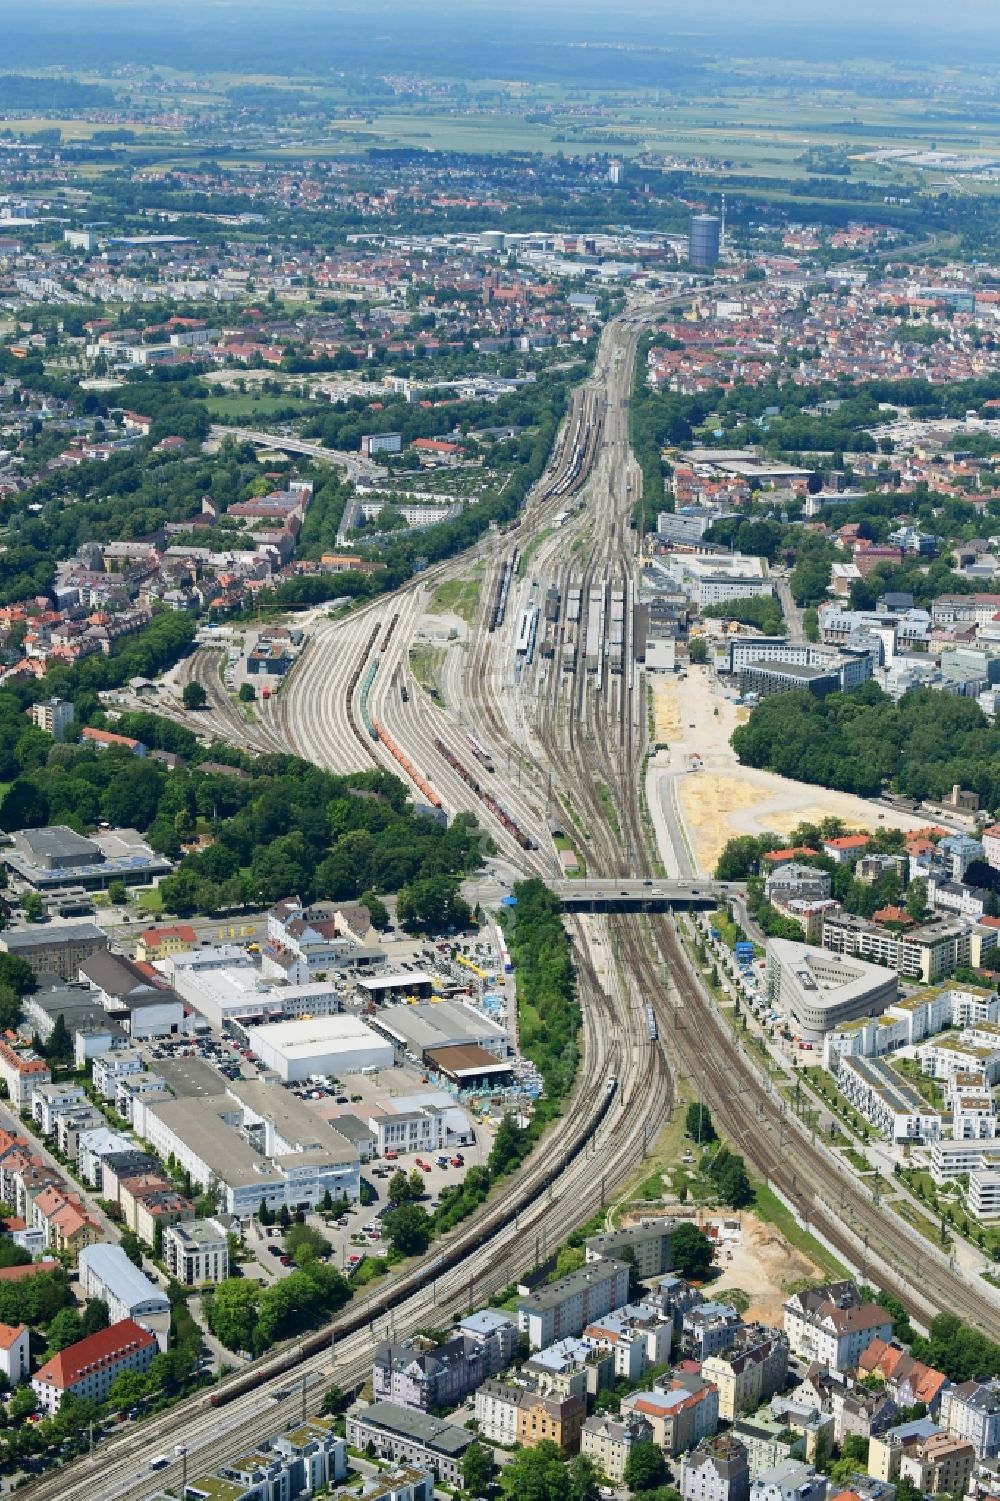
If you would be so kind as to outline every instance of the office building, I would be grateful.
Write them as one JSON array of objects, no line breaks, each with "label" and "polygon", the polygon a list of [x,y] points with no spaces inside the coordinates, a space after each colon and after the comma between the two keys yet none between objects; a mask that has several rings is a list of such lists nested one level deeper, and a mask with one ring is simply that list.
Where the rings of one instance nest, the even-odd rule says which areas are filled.
[{"label": "office building", "polygon": [[828,1031],[856,1018],[880,1015],[896,998],[899,989],[896,975],[880,966],[788,940],[769,939],[766,946],[767,964],[766,981],[768,1000],[789,1018],[793,1028],[807,1041],[820,1042]]},{"label": "office building", "polygon": [[109,948],[109,939],[104,931],[91,922],[74,924],[54,925],[46,928],[36,928],[0,931],[0,951],[9,953],[23,960],[35,974],[54,974],[63,979],[75,979],[82,963],[93,954]]}]

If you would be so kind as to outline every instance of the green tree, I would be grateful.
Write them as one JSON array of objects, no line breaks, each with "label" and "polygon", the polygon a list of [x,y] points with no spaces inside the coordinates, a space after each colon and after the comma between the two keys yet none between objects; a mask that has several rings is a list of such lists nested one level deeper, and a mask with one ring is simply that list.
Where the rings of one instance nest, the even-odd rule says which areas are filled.
[{"label": "green tree", "polygon": [[567,1467],[570,1485],[570,1501],[598,1501],[600,1488],[600,1476],[597,1466],[587,1455],[577,1454],[569,1462]]},{"label": "green tree", "polygon": [[228,1278],[218,1284],[210,1298],[206,1300],[206,1317],[210,1331],[228,1348],[234,1350],[254,1350],[259,1304],[261,1296],[260,1288],[251,1281],[241,1278]]},{"label": "green tree", "polygon": [[518,1126],[516,1119],[512,1112],[503,1116],[495,1134],[488,1161],[489,1170],[492,1176],[501,1177],[515,1169],[523,1159],[530,1146],[530,1138],[525,1130]]},{"label": "green tree", "polygon": [[195,681],[190,681],[184,687],[182,694],[182,702],[185,710],[200,710],[206,707],[208,700],[208,693],[201,684]]},{"label": "green tree", "polygon": [[423,1197],[425,1189],[425,1184],[424,1175],[419,1168],[414,1168],[411,1172],[408,1179],[408,1194],[409,1198],[415,1201]]},{"label": "green tree", "polygon": [[56,1064],[66,1064],[72,1061],[74,1054],[74,1046],[73,1039],[66,1024],[64,1014],[59,1012],[44,1050],[45,1055],[49,1062]]},{"label": "green tree", "polygon": [[284,1241],[286,1251],[294,1257],[298,1265],[302,1266],[308,1261],[327,1258],[332,1248],[331,1243],[321,1232],[306,1224],[293,1224],[285,1234]]},{"label": "green tree", "polygon": [[44,915],[44,903],[38,891],[30,890],[21,899],[21,907],[27,922],[38,923]]},{"label": "green tree", "polygon": [[688,1280],[703,1281],[711,1268],[714,1253],[711,1241],[697,1226],[685,1220],[672,1233],[670,1239],[670,1257],[672,1269]]},{"label": "green tree", "polygon": [[462,1479],[464,1489],[474,1495],[482,1495],[490,1484],[494,1468],[492,1453],[488,1446],[478,1440],[474,1440],[465,1451],[462,1460]]},{"label": "green tree", "polygon": [[923,923],[928,916],[927,893],[928,889],[926,880],[920,878],[912,880],[907,888],[906,899],[906,912],[916,923]]},{"label": "green tree", "polygon": [[8,1406],[8,1415],[12,1423],[19,1423],[37,1411],[37,1402],[34,1392],[29,1385],[21,1385],[15,1392]]},{"label": "green tree", "polygon": [[256,695],[255,687],[246,680],[240,686],[238,693],[239,701],[245,703],[251,703],[255,701]]},{"label": "green tree", "polygon": [[732,1208],[737,1209],[745,1207],[753,1202],[754,1194],[742,1157],[730,1153],[725,1159],[717,1174],[713,1174],[719,1195],[723,1203]]},{"label": "green tree", "polygon": [[127,888],[123,880],[114,880],[109,884],[108,893],[110,903],[114,906],[124,906],[128,900]]},{"label": "green tree", "polygon": [[46,1337],[48,1356],[52,1355],[79,1341],[83,1336],[82,1320],[78,1312],[71,1308],[65,1308],[56,1314],[49,1325]]},{"label": "green tree", "polygon": [[84,1336],[99,1332],[109,1326],[110,1320],[108,1304],[104,1299],[96,1298],[89,1298],[85,1305],[82,1316],[82,1332]]},{"label": "green tree", "polygon": [[384,1225],[385,1232],[393,1249],[405,1256],[422,1254],[426,1249],[430,1239],[432,1223],[423,1206],[405,1202],[385,1216]]},{"label": "green tree", "polygon": [[259,1207],[257,1216],[260,1224],[265,1227],[273,1225],[274,1221],[274,1215],[267,1205],[266,1200],[262,1197]]},{"label": "green tree", "polygon": [[338,1416],[345,1412],[351,1404],[352,1399],[350,1395],[343,1392],[339,1385],[333,1384],[325,1392],[321,1406],[322,1414],[328,1416]]},{"label": "green tree", "polygon": [[624,1471],[624,1481],[632,1492],[644,1492],[654,1490],[667,1480],[667,1469],[662,1450],[650,1440],[641,1440],[633,1445],[629,1452]]},{"label": "green tree", "polygon": [[120,1240],[121,1248],[134,1265],[141,1269],[142,1265],[142,1247],[137,1235],[129,1229],[122,1229]]},{"label": "green tree", "polygon": [[398,1206],[408,1201],[410,1197],[410,1184],[409,1179],[405,1171],[401,1169],[396,1169],[390,1178],[387,1190],[387,1197],[390,1205]]},{"label": "green tree", "polygon": [[696,637],[689,640],[688,649],[689,660],[692,665],[705,665],[708,660],[708,648],[707,641],[702,637]]},{"label": "green tree", "polygon": [[501,1472],[500,1483],[502,1495],[510,1501],[571,1501],[570,1478],[557,1445],[549,1440],[544,1440],[533,1448],[518,1452]]},{"label": "green tree", "polygon": [[127,1409],[142,1400],[149,1393],[150,1387],[148,1376],[136,1371],[122,1371],[115,1380],[109,1391],[108,1401],[112,1408],[119,1410]]},{"label": "green tree", "polygon": [[710,1111],[704,1104],[693,1102],[687,1108],[685,1119],[685,1132],[694,1141],[706,1146],[715,1141],[717,1137]]}]

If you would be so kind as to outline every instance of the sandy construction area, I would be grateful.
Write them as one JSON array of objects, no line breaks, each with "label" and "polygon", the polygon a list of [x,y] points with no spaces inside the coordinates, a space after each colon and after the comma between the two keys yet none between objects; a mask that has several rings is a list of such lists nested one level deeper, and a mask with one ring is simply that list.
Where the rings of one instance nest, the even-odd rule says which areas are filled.
[{"label": "sandy construction area", "polygon": [[744,1318],[747,1322],[756,1320],[778,1328],[782,1325],[782,1304],[790,1286],[804,1280],[822,1280],[823,1271],[801,1251],[791,1246],[774,1226],[744,1212],[742,1216],[742,1238],[739,1244],[721,1246],[716,1256],[723,1273],[711,1286],[711,1297],[721,1297],[726,1290],[742,1289],[752,1301]]},{"label": "sandy construction area", "polygon": [[[869,830],[884,826],[912,829],[926,826],[928,820],[878,806],[858,797],[798,782],[739,764],[728,741],[735,727],[746,718],[747,711],[736,705],[709,668],[691,667],[686,678],[670,677],[654,682],[657,740],[669,744],[668,765],[658,764],[654,776],[677,778],[677,801],[699,870],[711,874],[723,845],[733,836],[771,831],[783,835],[802,822],[838,816],[850,829]],[[701,768],[693,771],[693,757],[700,758]]]}]

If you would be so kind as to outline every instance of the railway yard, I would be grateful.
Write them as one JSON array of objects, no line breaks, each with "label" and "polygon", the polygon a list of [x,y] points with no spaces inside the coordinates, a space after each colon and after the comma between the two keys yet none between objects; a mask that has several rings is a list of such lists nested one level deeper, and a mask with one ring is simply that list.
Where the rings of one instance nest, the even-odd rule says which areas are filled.
[{"label": "railway yard", "polygon": [[[575,393],[548,469],[516,525],[481,542],[473,553],[418,574],[391,599],[373,602],[340,620],[318,618],[287,681],[245,719],[222,685],[219,652],[202,648],[183,667],[208,693],[205,730],[253,750],[293,751],[337,772],[382,766],[405,779],[416,800],[448,815],[472,812],[517,869],[552,881],[563,873],[567,847],[591,877],[652,877],[657,873],[642,802],[647,743],[647,679],[635,650],[637,544],[629,521],[642,479],[629,446],[628,401],[638,341],[657,304],[638,304],[606,326],[592,377]],[[295,1418],[331,1378],[349,1389],[369,1372],[372,1337],[399,1336],[487,1300],[598,1208],[638,1169],[680,1097],[703,1096],[723,1134],[795,1214],[848,1266],[898,1298],[921,1326],[945,1309],[995,1337],[1000,1334],[1000,1294],[985,1282],[973,1283],[886,1208],[792,1115],[759,1061],[741,1045],[688,963],[672,913],[569,918],[583,1018],[582,1061],[573,1099],[538,1151],[510,1182],[501,1201],[435,1243],[426,1260],[389,1276],[354,1299],[334,1326],[151,1421],[101,1445],[99,1454],[29,1486],[39,1501],[145,1497],[151,1486],[143,1467],[183,1426],[190,1465],[205,1469]],[[410,651],[437,586],[478,567],[478,611],[467,633],[445,643],[449,679],[462,687],[437,703],[412,671]],[[182,716],[179,680],[157,707]],[[179,1456],[163,1479],[179,1478]]]}]

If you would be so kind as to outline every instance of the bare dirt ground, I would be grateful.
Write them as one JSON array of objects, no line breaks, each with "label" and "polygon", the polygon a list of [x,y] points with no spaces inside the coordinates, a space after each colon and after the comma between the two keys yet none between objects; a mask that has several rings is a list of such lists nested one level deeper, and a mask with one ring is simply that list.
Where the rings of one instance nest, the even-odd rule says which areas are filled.
[{"label": "bare dirt ground", "polygon": [[822,1270],[801,1251],[790,1246],[775,1226],[744,1212],[742,1216],[742,1239],[737,1245],[725,1244],[718,1250],[717,1259],[723,1274],[711,1285],[711,1296],[721,1296],[726,1290],[741,1289],[752,1299],[744,1318],[748,1321],[756,1320],[779,1328],[782,1323],[782,1304],[791,1285],[804,1280],[822,1279]]},{"label": "bare dirt ground", "polygon": [[[657,738],[670,746],[669,764],[660,775],[678,777],[678,804],[699,869],[710,874],[724,844],[736,834],[786,833],[803,821],[816,822],[828,816],[840,818],[848,828],[865,831],[885,826],[913,829],[926,826],[927,820],[879,807],[860,798],[798,782],[739,764],[728,740],[748,711],[732,702],[710,668],[694,666],[683,680],[672,676],[653,685]],[[702,769],[691,771],[691,755],[701,757]]]}]

